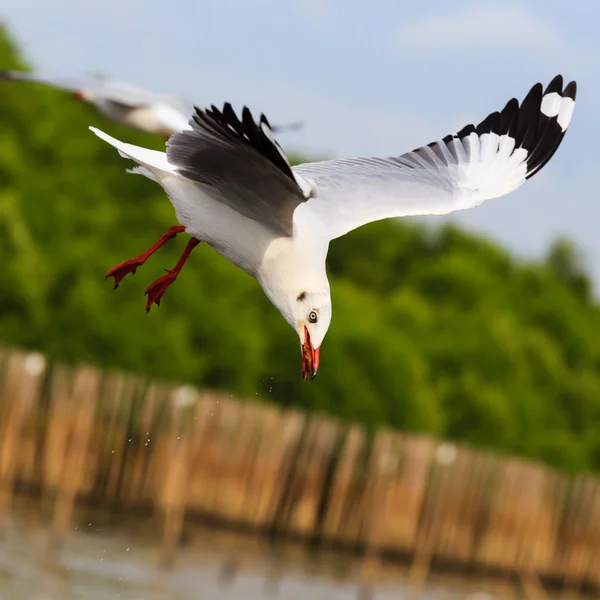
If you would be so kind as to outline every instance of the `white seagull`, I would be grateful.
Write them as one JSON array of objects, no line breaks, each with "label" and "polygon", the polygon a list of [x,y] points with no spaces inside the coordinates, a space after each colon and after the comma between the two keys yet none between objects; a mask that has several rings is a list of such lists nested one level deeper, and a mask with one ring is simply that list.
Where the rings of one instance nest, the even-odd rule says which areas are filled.
[{"label": "white seagull", "polygon": [[126,274],[135,272],[162,244],[184,231],[192,236],[176,266],[146,288],[148,311],[154,301],[158,305],[167,287],[175,280],[194,247],[202,241],[258,280],[265,293],[300,337],[303,379],[317,375],[321,345],[331,322],[332,308],[325,263],[330,241],[371,221],[413,215],[439,215],[476,206],[515,190],[547,163],[561,142],[572,116],[576,93],[576,82],[564,86],[560,74],[544,90],[540,82],[533,86],[521,104],[513,97],[500,112],[493,112],[477,125],[469,124],[460,131],[400,156],[385,158],[357,158],[310,163],[291,167],[263,114],[257,124],[247,108],[243,108],[241,121],[228,103],[222,109],[196,109],[188,130],[170,136],[165,153],[123,143],[92,127],[93,132],[140,165],[133,170],[159,183],[169,196],[180,225],[171,227],[150,249],[108,271],[107,276],[115,277],[115,289]]},{"label": "white seagull", "polygon": [[[52,77],[17,71],[0,71],[0,80],[34,82],[70,91],[75,99],[94,105],[102,114],[115,122],[147,133],[158,134],[167,139],[175,132],[192,129],[189,120],[194,110],[193,105],[173,96],[154,93],[134,85],[105,79]],[[297,129],[301,126],[300,122],[274,128],[279,131]]]}]

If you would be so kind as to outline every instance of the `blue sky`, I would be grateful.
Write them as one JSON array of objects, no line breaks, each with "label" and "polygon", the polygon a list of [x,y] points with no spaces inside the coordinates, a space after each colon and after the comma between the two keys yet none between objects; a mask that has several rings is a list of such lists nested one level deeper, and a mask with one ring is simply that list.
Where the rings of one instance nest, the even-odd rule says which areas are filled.
[{"label": "blue sky", "polygon": [[507,244],[517,254],[538,257],[557,234],[568,234],[584,251],[600,291],[600,201],[596,182],[600,113],[600,5],[595,2],[538,0],[497,2],[471,1],[408,3],[391,0],[297,0],[287,3],[280,0],[105,0],[96,3],[77,0],[5,0],[0,13],[33,66],[48,73],[71,75],[97,72],[159,91],[179,94],[201,105],[231,101],[237,108],[244,104],[266,113],[272,123],[303,120],[305,130],[281,136],[284,146],[323,156],[396,155],[441,137],[500,108],[513,96],[523,97],[533,83],[549,81],[557,72],[579,83],[579,96],[572,125],[559,151],[543,171],[513,194],[449,218],[470,228],[487,233]]}]

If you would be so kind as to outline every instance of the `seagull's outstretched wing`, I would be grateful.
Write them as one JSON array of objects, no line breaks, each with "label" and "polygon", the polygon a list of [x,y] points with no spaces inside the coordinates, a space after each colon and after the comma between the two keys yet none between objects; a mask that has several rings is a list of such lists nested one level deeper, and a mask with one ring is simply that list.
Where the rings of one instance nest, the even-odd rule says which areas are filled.
[{"label": "seagull's outstretched wing", "polygon": [[344,159],[305,164],[293,167],[294,174],[312,182],[316,192],[308,204],[323,220],[333,239],[369,222],[392,217],[443,214],[477,206],[486,200],[502,196],[516,189],[548,162],[560,144],[571,119],[576,95],[576,82],[570,82],[563,90],[563,78],[559,75],[554,78],[544,91],[540,83],[533,86],[521,104],[513,97],[500,112],[494,112],[476,126],[469,124],[457,133],[397,157]]},{"label": "seagull's outstretched wing", "polygon": [[271,127],[263,114],[256,123],[248,107],[244,107],[240,120],[230,105],[226,103],[222,111],[213,106],[206,110],[196,108],[190,124],[192,129],[172,134],[167,144],[167,160],[177,173],[193,181],[212,197],[247,217],[255,220],[286,236],[293,235],[293,213],[297,206],[309,197],[311,190],[303,188],[305,181],[295,176],[283,151],[273,136]]},{"label": "seagull's outstretched wing", "polygon": [[158,94],[132,84],[106,79],[90,77],[68,77],[52,76],[16,71],[0,71],[0,80],[11,81],[19,81],[37,83],[82,94],[82,99],[109,101],[127,108],[133,108],[163,104],[170,105],[187,114],[191,114],[192,108],[176,97],[164,94]]},{"label": "seagull's outstretched wing", "polygon": [[89,128],[102,139],[116,148],[120,154],[137,162],[140,166],[130,171],[146,176],[160,184],[164,174],[179,176],[188,180],[205,194],[249,218],[261,223],[281,236],[293,236],[293,215],[296,207],[310,196],[311,191],[302,179],[294,175],[283,151],[275,139],[266,117],[262,115],[257,124],[248,108],[243,108],[241,120],[237,117],[230,104],[226,104],[221,112],[214,106],[206,111],[196,108],[188,130],[176,132],[168,140],[166,153],[124,143],[92,127]]}]

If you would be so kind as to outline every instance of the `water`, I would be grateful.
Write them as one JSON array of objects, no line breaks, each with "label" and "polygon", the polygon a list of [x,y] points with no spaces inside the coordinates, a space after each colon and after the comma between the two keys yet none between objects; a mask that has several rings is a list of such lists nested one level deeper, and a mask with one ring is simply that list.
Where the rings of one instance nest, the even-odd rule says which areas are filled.
[{"label": "water", "polygon": [[[12,519],[0,551],[0,600],[30,599],[35,600],[105,600],[118,598],[124,600],[260,600],[271,598],[290,600],[354,600],[359,597],[358,564],[350,558],[321,553],[314,555],[299,547],[286,546],[277,550],[263,542],[239,535],[219,533],[195,526],[188,533],[190,539],[179,550],[173,568],[169,570],[157,568],[160,546],[157,526],[150,518],[107,523],[107,517],[92,513],[80,514],[60,553],[55,555],[51,565],[46,561],[47,553],[48,530],[36,511],[20,509]],[[373,596],[376,600],[409,598],[396,567],[382,573],[381,583]],[[447,598],[464,598],[465,594],[452,593],[443,589],[431,590],[424,597]]]}]

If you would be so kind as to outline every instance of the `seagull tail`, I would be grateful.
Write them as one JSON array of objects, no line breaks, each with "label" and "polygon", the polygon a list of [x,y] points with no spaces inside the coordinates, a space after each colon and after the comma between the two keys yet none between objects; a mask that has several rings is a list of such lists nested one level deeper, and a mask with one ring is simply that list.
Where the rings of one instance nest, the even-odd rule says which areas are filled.
[{"label": "seagull tail", "polygon": [[131,169],[127,169],[126,171],[128,174],[141,175],[146,177],[158,183],[159,182],[155,175],[150,171],[146,168],[142,166],[138,166]]},{"label": "seagull tail", "polygon": [[100,138],[117,149],[121,156],[135,161],[140,166],[128,171],[134,173],[143,175],[157,182],[162,174],[175,174],[174,167],[168,163],[166,153],[140,147],[122,142],[94,127],[88,128]]}]

